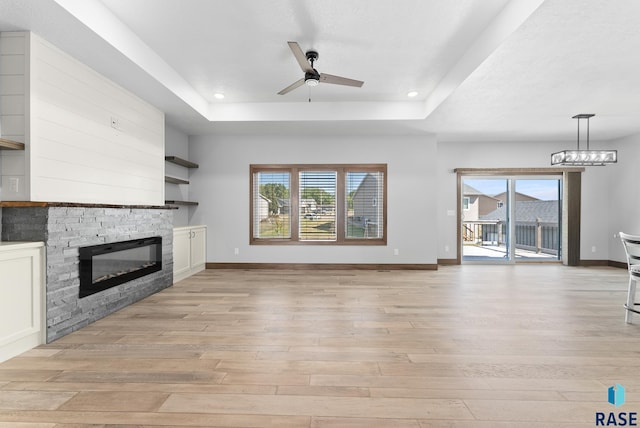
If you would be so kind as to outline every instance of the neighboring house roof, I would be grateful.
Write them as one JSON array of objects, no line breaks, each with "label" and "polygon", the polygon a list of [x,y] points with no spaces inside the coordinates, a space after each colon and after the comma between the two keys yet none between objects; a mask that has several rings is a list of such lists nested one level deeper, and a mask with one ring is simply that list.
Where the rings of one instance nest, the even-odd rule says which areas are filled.
[{"label": "neighboring house roof", "polygon": [[[529,195],[518,192],[515,192],[515,199],[518,201],[536,201],[540,199]],[[493,197],[498,199],[504,201],[507,199],[507,195],[506,191],[501,193],[493,196]]]},{"label": "neighboring house roof", "polygon": [[360,193],[362,189],[366,189],[362,191],[369,191],[369,186],[373,185],[377,186],[377,178],[373,175],[371,173],[367,173],[366,175],[360,183],[357,188],[353,195],[354,198]]},{"label": "neighboring house roof", "polygon": [[472,187],[467,184],[463,184],[463,192],[464,196],[471,196],[480,195],[489,196],[484,193]]},{"label": "neighboring house roof", "polygon": [[489,199],[493,199],[497,201],[499,201],[500,200],[492,196],[490,196],[466,184],[464,184],[463,192],[463,196],[481,196]]},{"label": "neighboring house roof", "polygon": [[288,198],[277,198],[277,200],[278,206],[282,207],[289,206],[290,204],[290,199]]},{"label": "neighboring house roof", "polygon": [[[515,211],[516,220],[522,222],[536,222],[538,218],[541,222],[550,223],[558,223],[558,201],[518,201],[516,204],[516,213]],[[506,217],[506,205],[505,205],[488,214],[484,215],[479,218],[482,220],[488,220],[505,221]]]},{"label": "neighboring house roof", "polygon": [[265,195],[259,194],[259,197],[266,201],[266,202],[270,203],[271,201],[271,200],[264,196]]}]

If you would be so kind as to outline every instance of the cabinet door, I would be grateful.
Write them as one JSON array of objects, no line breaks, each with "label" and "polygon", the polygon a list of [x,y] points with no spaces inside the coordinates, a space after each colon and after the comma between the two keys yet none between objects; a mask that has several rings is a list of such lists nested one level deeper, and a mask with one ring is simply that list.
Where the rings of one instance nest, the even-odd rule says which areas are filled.
[{"label": "cabinet door", "polygon": [[4,361],[47,341],[43,335],[41,320],[43,308],[41,298],[44,287],[43,259],[44,253],[42,248],[32,248],[0,252],[0,362]]},{"label": "cabinet door", "polygon": [[206,228],[196,228],[192,229],[191,238],[191,268],[202,266],[206,263]]},{"label": "cabinet door", "polygon": [[174,278],[178,275],[182,274],[190,270],[190,264],[191,254],[190,235],[191,231],[187,229],[182,229],[180,230],[174,230],[173,245],[173,261],[174,265],[173,268]]}]

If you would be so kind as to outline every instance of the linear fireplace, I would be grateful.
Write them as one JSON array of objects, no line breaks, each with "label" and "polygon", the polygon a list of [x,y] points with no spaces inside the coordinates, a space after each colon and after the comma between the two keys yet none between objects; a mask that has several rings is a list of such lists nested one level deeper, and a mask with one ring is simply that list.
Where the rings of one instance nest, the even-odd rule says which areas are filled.
[{"label": "linear fireplace", "polygon": [[82,298],[155,272],[162,270],[162,236],[153,237],[91,246],[79,248],[79,274],[80,280],[79,297]]}]

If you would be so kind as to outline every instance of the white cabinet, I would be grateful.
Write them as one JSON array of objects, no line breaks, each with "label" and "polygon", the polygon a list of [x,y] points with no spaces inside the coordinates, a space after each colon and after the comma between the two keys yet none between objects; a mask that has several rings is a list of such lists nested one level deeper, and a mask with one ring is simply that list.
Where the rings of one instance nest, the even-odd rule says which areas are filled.
[{"label": "white cabinet", "polygon": [[185,227],[174,228],[173,245],[173,283],[177,282],[205,269],[206,259],[206,226],[189,226]]},{"label": "white cabinet", "polygon": [[28,350],[45,342],[44,316],[43,312],[45,307],[43,303],[44,293],[44,244],[40,242],[19,243],[15,242],[0,242],[0,362],[4,361]]},{"label": "white cabinet", "polygon": [[190,261],[191,269],[196,269],[199,271],[205,269],[206,259],[206,227],[197,227],[192,229],[191,242],[191,259]]}]

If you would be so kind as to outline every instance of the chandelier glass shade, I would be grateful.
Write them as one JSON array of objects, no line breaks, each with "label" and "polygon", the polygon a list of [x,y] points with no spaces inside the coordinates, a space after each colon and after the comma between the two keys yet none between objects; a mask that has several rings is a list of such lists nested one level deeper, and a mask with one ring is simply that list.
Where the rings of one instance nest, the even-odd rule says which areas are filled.
[{"label": "chandelier glass shade", "polygon": [[[589,147],[589,119],[596,114],[579,114],[571,118],[578,119],[578,125],[577,150],[565,150],[551,154],[551,165],[580,166],[603,166],[607,164],[617,162],[617,150],[591,150]],[[580,119],[587,119],[587,150],[580,150]]]}]

